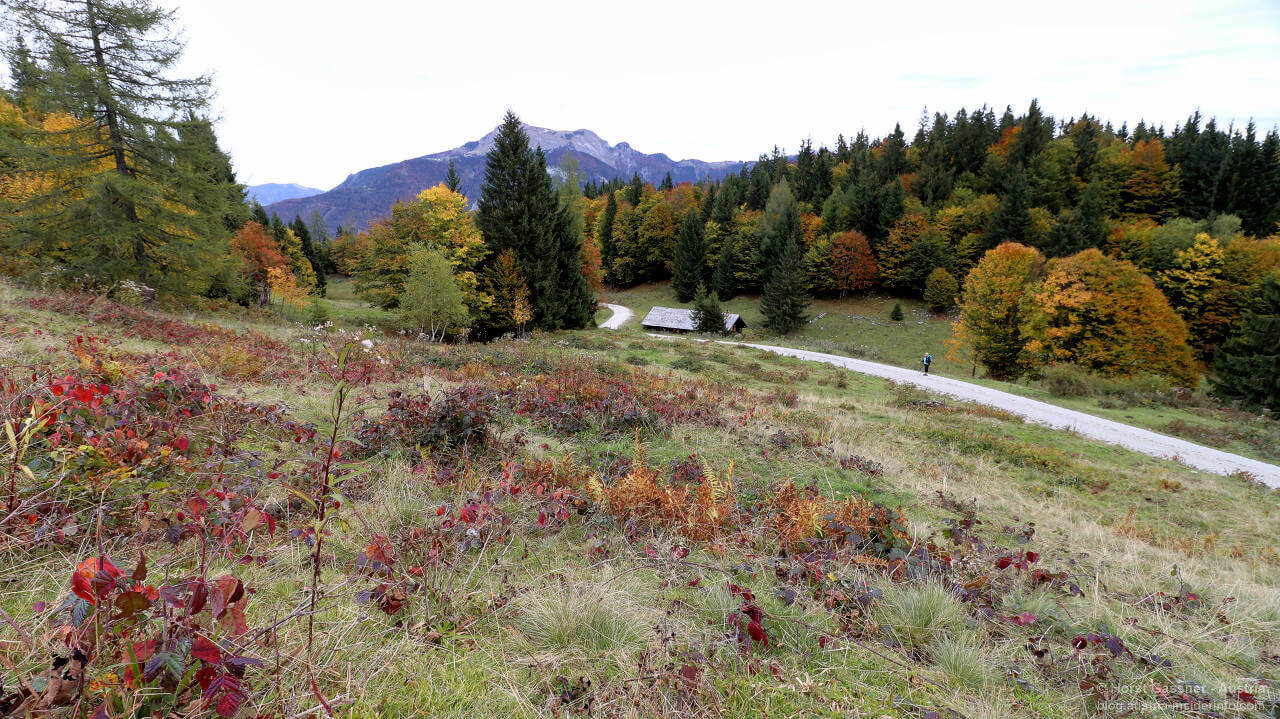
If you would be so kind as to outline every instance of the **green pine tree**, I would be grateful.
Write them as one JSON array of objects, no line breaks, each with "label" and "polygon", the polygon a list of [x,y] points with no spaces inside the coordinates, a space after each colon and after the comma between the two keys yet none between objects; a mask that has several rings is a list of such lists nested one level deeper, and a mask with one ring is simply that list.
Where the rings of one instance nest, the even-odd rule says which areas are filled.
[{"label": "green pine tree", "polygon": [[644,184],[638,173],[635,173],[627,189],[627,193],[625,198],[627,202],[633,206],[638,206],[643,196]]},{"label": "green pine tree", "polygon": [[737,295],[737,286],[735,278],[735,271],[734,248],[731,242],[726,241],[719,254],[713,275],[712,289],[715,295],[722,301],[728,301]]},{"label": "green pine tree", "polygon": [[672,190],[674,187],[670,173],[671,172],[667,172],[664,177],[660,185],[659,189],[664,192]]},{"label": "green pine tree", "polygon": [[679,302],[684,303],[693,299],[699,288],[705,284],[704,272],[706,263],[706,250],[702,223],[699,212],[691,207],[685,214],[676,243],[673,267],[672,286],[675,291]]},{"label": "green pine tree", "polygon": [[1273,274],[1264,284],[1260,301],[1254,309],[1246,311],[1234,334],[1218,352],[1215,361],[1216,375],[1213,379],[1214,393],[1222,397],[1241,401],[1250,405],[1267,407],[1273,409],[1280,408],[1280,275]]},{"label": "green pine tree", "polygon": [[614,225],[618,210],[615,192],[611,191],[607,193],[606,205],[597,222],[596,233],[601,255],[601,261],[604,281],[609,284],[616,284],[616,278],[613,271],[617,256],[617,246],[614,240]]},{"label": "green pine tree", "polygon": [[900,303],[895,302],[890,314],[890,319],[895,322],[902,322],[904,319],[904,314],[902,309]]},{"label": "green pine tree", "polygon": [[1028,200],[1028,187],[1025,175],[1021,167],[1016,165],[1007,171],[1000,202],[992,216],[989,224],[982,236],[982,249],[990,249],[1005,242],[1027,243],[1032,224]]},{"label": "green pine tree", "polygon": [[453,159],[448,162],[448,171],[445,180],[445,184],[452,192],[460,192],[461,179],[456,170]]},{"label": "green pine tree", "polygon": [[316,277],[316,285],[312,293],[317,296],[324,297],[327,291],[327,280],[324,263],[312,238],[309,225],[303,221],[299,215],[295,215],[294,220],[289,224],[290,228],[299,239],[303,253],[309,262]]},{"label": "green pine tree", "polygon": [[772,188],[760,225],[760,266],[769,272],[778,267],[783,250],[790,245],[799,245],[802,239],[801,212],[788,183],[784,180]]},{"label": "green pine tree", "polygon": [[1094,180],[1087,185],[1076,208],[1062,211],[1049,235],[1048,244],[1043,250],[1048,257],[1064,257],[1092,247],[1100,247],[1106,237],[1107,227],[1102,199],[1102,186],[1100,181]]},{"label": "green pine tree", "polygon": [[695,296],[692,317],[696,332],[711,334],[725,334],[725,326],[724,313],[715,293],[708,293],[703,285],[699,285]]},{"label": "green pine tree", "polygon": [[761,300],[761,311],[765,318],[765,326],[780,334],[786,334],[801,326],[807,319],[806,310],[810,304],[808,275],[801,246],[797,240],[788,234],[783,236],[780,246],[775,248],[776,263],[764,288]]},{"label": "green pine tree", "polygon": [[518,116],[508,111],[486,160],[486,172],[475,220],[484,237],[491,258],[508,247],[514,251],[521,275],[528,281],[535,326],[545,330],[584,327],[590,320],[592,298],[581,268],[581,234],[573,232],[573,219],[568,209],[563,207],[547,173],[545,156],[540,149],[532,149]]}]

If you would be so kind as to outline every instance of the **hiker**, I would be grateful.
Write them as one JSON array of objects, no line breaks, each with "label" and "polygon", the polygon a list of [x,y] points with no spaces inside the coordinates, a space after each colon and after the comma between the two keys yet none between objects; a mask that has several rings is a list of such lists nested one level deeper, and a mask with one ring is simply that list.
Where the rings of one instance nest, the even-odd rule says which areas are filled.
[{"label": "hiker", "polygon": [[922,359],[922,363],[924,368],[924,374],[928,376],[930,367],[932,360],[931,354],[926,353]]}]

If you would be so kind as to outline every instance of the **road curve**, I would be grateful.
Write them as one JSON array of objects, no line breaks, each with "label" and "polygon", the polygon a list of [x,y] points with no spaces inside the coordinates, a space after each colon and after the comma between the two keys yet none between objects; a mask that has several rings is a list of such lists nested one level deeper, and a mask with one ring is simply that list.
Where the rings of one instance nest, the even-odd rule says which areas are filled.
[{"label": "road curve", "polygon": [[[1171,459],[1207,472],[1223,475],[1245,472],[1270,487],[1280,489],[1280,470],[1278,466],[1088,414],[964,381],[870,361],[807,350],[743,342],[717,341],[718,344],[753,348],[808,361],[825,363],[869,375],[917,386],[940,394],[997,408],[1044,426],[1068,430],[1089,438],[1116,445],[1154,457]],[[616,329],[635,315],[631,310],[620,305],[606,304],[615,314],[600,327]],[[674,339],[673,335],[650,335],[664,339]]]},{"label": "road curve", "polygon": [[618,329],[625,323],[634,317],[634,312],[630,309],[624,306],[615,304],[601,303],[602,306],[611,309],[613,314],[610,318],[599,325],[602,329]]}]

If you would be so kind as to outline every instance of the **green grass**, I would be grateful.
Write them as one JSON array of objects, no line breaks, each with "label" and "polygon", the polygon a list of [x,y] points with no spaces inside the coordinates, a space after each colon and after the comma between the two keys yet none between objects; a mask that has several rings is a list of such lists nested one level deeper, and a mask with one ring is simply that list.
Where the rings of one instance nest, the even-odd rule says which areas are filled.
[{"label": "green grass", "polygon": [[[385,326],[395,320],[394,313],[371,305],[355,296],[355,279],[332,274],[328,279],[325,297],[316,300],[332,320],[338,325],[357,326],[369,325],[376,326]],[[306,310],[296,313],[301,317],[306,317]]]},{"label": "green grass", "polygon": [[[946,340],[950,337],[953,318],[929,312],[920,301],[870,295],[839,299],[815,299],[808,312],[811,321],[791,334],[780,337],[765,330],[758,297],[740,296],[722,304],[725,311],[740,314],[749,327],[743,336],[748,340],[775,343],[833,352],[904,367],[917,368],[925,352],[934,354],[935,370],[958,374],[969,368],[946,360]],[[691,303],[678,303],[669,283],[652,283],[624,290],[612,290],[602,293],[606,301],[624,305],[636,312],[636,318],[625,327],[638,330],[640,322],[653,306],[692,307]],[[888,318],[895,302],[902,304],[905,318],[901,323]],[[608,319],[609,314],[602,311],[600,320]]]}]

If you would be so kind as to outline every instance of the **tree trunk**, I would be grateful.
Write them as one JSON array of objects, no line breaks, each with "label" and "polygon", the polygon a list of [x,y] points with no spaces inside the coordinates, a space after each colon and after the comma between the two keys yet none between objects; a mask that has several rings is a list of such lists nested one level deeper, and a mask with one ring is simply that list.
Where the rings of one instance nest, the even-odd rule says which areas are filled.
[{"label": "tree trunk", "polygon": [[[133,174],[128,165],[125,150],[125,145],[114,101],[110,94],[110,82],[100,35],[95,4],[95,0],[85,0],[86,9],[93,46],[95,66],[99,77],[99,84],[97,89],[98,101],[103,107],[107,123],[109,148],[114,159],[116,172],[124,178],[130,178]],[[145,243],[140,232],[135,234],[133,245],[134,260],[145,277],[146,269]],[[119,200],[128,221],[135,224],[139,221],[133,199],[121,196]]]}]

